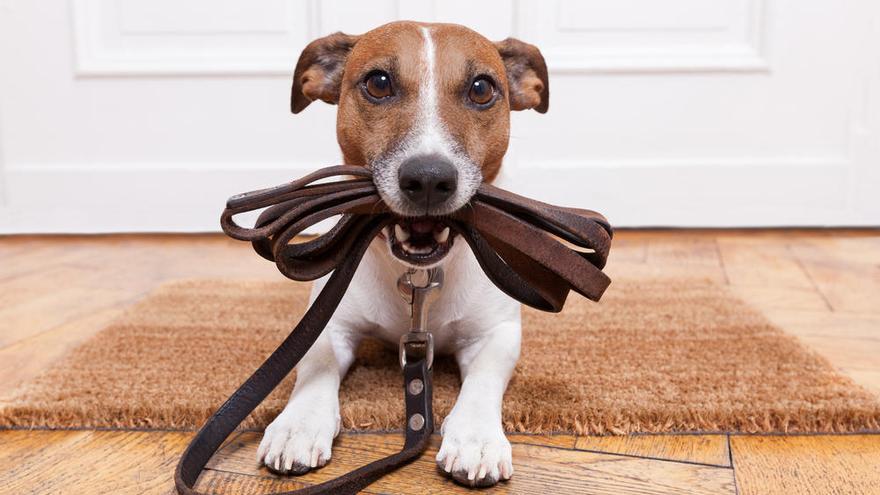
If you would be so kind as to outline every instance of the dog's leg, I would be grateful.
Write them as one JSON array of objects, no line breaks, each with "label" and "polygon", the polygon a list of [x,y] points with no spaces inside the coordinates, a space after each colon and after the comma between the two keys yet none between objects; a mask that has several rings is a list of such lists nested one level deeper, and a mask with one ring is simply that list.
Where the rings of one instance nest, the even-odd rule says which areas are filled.
[{"label": "dog's leg", "polygon": [[322,466],[330,459],[333,438],[339,433],[340,421],[338,393],[340,382],[354,359],[354,353],[357,343],[351,334],[331,320],[327,327],[298,365],[294,390],[286,407],[266,429],[258,450],[258,462],[262,462],[272,471],[284,474],[303,474],[314,468]]},{"label": "dog's leg", "polygon": [[444,419],[441,431],[443,437],[442,444],[436,458],[439,467],[459,482],[471,486],[491,486],[501,479],[509,479],[513,473],[511,447],[503,431],[501,420],[501,408],[503,395],[520,353],[521,327],[517,309],[517,318],[498,324],[480,338],[459,350],[456,354],[463,380],[460,393],[452,412]]}]

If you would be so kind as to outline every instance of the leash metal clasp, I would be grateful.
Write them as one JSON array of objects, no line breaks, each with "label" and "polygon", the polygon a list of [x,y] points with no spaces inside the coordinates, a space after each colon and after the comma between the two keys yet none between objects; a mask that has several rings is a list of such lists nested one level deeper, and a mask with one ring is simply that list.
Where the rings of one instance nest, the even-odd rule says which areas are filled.
[{"label": "leash metal clasp", "polygon": [[437,297],[442,286],[444,277],[442,269],[438,267],[425,270],[410,269],[398,279],[397,286],[399,293],[410,306],[411,314],[410,331],[401,337],[399,347],[399,357],[401,368],[407,364],[407,356],[421,355],[425,358],[428,368],[432,368],[434,348],[433,337],[427,328],[428,309]]}]

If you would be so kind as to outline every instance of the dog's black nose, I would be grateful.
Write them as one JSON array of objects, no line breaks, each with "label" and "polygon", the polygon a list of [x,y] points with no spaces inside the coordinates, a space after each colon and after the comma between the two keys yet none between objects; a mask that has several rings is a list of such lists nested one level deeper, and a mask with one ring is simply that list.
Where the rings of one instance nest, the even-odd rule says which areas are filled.
[{"label": "dog's black nose", "polygon": [[444,157],[432,154],[413,157],[408,159],[401,164],[398,174],[399,186],[404,196],[420,207],[424,206],[430,208],[441,205],[451,197],[456,192],[458,173],[452,162]]}]

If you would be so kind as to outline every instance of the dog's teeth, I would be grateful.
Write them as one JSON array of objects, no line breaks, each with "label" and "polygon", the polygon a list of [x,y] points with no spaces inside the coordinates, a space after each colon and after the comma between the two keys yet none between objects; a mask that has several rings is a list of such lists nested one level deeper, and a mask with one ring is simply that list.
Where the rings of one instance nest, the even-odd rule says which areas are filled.
[{"label": "dog's teeth", "polygon": [[443,243],[447,241],[450,233],[450,229],[447,225],[439,234],[434,235],[436,242],[441,243]]},{"label": "dog's teeth", "polygon": [[402,228],[399,224],[395,224],[395,236],[400,242],[404,242],[408,240],[410,236],[410,233]]}]

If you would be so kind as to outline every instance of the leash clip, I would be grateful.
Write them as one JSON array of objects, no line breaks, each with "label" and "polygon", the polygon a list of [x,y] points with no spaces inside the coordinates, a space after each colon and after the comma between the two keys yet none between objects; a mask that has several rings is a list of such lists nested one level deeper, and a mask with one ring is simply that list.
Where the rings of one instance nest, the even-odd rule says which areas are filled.
[{"label": "leash clip", "polygon": [[[398,278],[397,286],[399,293],[410,306],[411,314],[410,331],[401,337],[399,347],[399,360],[402,368],[407,364],[407,356],[421,356],[425,358],[428,369],[432,368],[434,346],[432,334],[427,330],[427,323],[428,309],[437,297],[445,276],[441,268],[437,267],[426,270],[410,269]],[[424,281],[422,286],[413,280],[417,276]]]}]

